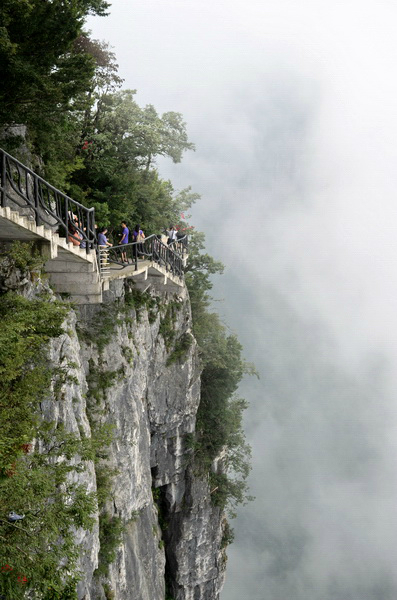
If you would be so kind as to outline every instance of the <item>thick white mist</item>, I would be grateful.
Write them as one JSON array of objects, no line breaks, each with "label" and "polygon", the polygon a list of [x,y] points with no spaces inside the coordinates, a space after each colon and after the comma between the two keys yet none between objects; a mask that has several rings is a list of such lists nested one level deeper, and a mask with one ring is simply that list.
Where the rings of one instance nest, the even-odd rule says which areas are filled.
[{"label": "thick white mist", "polygon": [[245,345],[248,359],[256,363],[262,379],[245,383],[242,390],[252,404],[247,415],[247,429],[254,453],[251,483],[257,501],[242,510],[235,524],[237,537],[230,551],[228,578],[221,600],[393,600],[397,597],[396,542],[397,483],[394,459],[397,442],[397,262],[396,229],[397,150],[396,5],[386,0],[332,2],[303,0],[210,2],[148,0],[139,6],[115,0],[110,19],[90,23],[94,37],[104,37],[114,45],[128,87],[138,89],[138,100],[154,104],[160,110],[182,111],[197,150],[175,166],[161,160],[161,172],[180,188],[190,185],[204,197],[192,213],[199,228],[206,230],[210,252],[226,263],[226,273],[216,284],[215,295],[228,300],[218,306]]}]

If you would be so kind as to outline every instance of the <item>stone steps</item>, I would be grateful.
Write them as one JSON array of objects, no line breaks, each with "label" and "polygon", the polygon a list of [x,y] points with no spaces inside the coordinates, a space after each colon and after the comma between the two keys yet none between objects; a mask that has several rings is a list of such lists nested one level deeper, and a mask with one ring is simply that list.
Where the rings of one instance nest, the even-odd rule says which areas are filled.
[{"label": "stone steps", "polygon": [[[8,221],[16,226],[16,232],[10,239],[22,239],[40,240],[50,242],[51,246],[51,258],[56,258],[60,249],[65,250],[76,257],[88,262],[92,263],[97,260],[94,250],[87,254],[86,249],[75,246],[64,238],[60,237],[59,234],[48,228],[43,225],[36,225],[35,221],[25,216],[21,216],[17,211],[13,210],[9,207],[0,208],[0,215]],[[20,236],[18,236],[17,229],[21,230]],[[32,234],[30,238],[28,231]]]},{"label": "stone steps", "polygon": [[48,259],[45,265],[45,270],[48,274],[51,285],[57,293],[68,295],[73,303],[80,304],[94,304],[102,302],[102,281],[98,271],[95,250],[88,254],[85,249],[74,245],[51,229],[42,225],[36,225],[35,221],[27,216],[20,215],[17,211],[7,207],[0,208],[0,239],[10,240],[32,241],[39,242],[42,255]]}]

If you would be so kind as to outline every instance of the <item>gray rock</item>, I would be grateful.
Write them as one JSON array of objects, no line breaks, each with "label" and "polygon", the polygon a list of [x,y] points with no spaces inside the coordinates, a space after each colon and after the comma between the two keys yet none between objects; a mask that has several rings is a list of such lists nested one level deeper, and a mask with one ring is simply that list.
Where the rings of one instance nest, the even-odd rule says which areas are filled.
[{"label": "gray rock", "polygon": [[[52,394],[41,406],[43,416],[57,423],[63,423],[67,431],[91,437],[94,426],[106,424],[114,426],[114,439],[101,465],[113,475],[110,495],[105,508],[108,515],[120,519],[124,525],[124,532],[107,575],[95,575],[100,555],[100,546],[98,522],[91,532],[76,530],[76,540],[81,547],[80,566],[83,575],[78,587],[78,600],[164,600],[166,587],[175,600],[217,600],[223,583],[226,560],[221,541],[225,518],[221,510],[212,505],[207,479],[196,475],[191,467],[191,451],[186,444],[186,437],[194,431],[200,395],[200,366],[195,339],[185,355],[167,367],[168,352],[159,328],[165,311],[155,317],[144,308],[140,308],[138,318],[134,309],[123,307],[124,290],[118,281],[107,293],[107,308],[113,312],[105,345],[95,344],[105,325],[103,308],[88,307],[70,311],[64,325],[65,333],[50,343],[50,360],[67,374],[63,382],[53,385]],[[191,316],[188,296],[186,290],[177,298],[163,297],[164,306],[171,301],[178,303],[174,326],[178,336],[191,332]],[[74,476],[91,491],[97,491],[96,466],[89,461],[86,470]],[[33,298],[38,282],[28,281],[24,293]],[[100,331],[90,341],[85,333],[96,328]],[[6,284],[18,286],[22,278],[16,274],[15,284]],[[84,334],[77,335],[77,325]]]}]

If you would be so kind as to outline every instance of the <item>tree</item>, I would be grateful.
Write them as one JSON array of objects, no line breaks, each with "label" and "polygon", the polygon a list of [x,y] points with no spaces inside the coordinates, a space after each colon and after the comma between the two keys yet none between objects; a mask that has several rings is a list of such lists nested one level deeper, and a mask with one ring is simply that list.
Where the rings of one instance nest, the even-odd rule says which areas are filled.
[{"label": "tree", "polygon": [[189,259],[185,274],[186,283],[189,291],[193,317],[195,335],[200,336],[199,330],[204,319],[211,301],[208,291],[214,286],[211,280],[211,275],[223,273],[224,265],[219,261],[217,261],[207,253],[203,252],[205,248],[205,234],[190,229],[189,234]]},{"label": "tree", "polygon": [[89,14],[105,15],[109,4],[104,0],[75,0],[69,3],[62,0],[45,1],[41,0],[4,0],[0,9],[0,78],[3,83],[0,93],[0,124],[22,123],[27,124],[31,121],[33,115],[57,112],[66,108],[70,100],[79,92],[85,90],[93,74],[94,62],[88,53],[80,51],[72,45],[81,32],[85,17]]},{"label": "tree", "polygon": [[141,108],[134,99],[135,93],[132,89],[111,93],[103,92],[103,84],[106,88],[114,82],[112,69],[108,78],[93,92],[91,105],[85,112],[83,129],[84,135],[78,153],[84,164],[84,169],[74,172],[71,178],[71,188],[77,198],[86,204],[98,206],[105,204],[108,208],[107,213],[110,223],[116,225],[124,218],[131,224],[135,221],[143,226],[147,233],[157,233],[165,228],[171,222],[176,224],[181,222],[180,212],[190,207],[197,197],[189,188],[176,195],[170,182],[162,180],[154,166],[156,155],[168,156],[175,161],[180,160],[183,152],[194,147],[188,140],[184,122],[178,113],[166,113],[161,118],[152,106]]},{"label": "tree", "polygon": [[91,114],[91,122],[86,124],[87,134],[92,145],[90,156],[92,161],[95,157],[107,155],[116,159],[120,169],[124,169],[126,164],[133,165],[138,168],[143,167],[148,171],[156,156],[169,156],[175,162],[180,162],[183,152],[190,149],[194,149],[194,145],[187,140],[186,125],[179,113],[169,112],[165,113],[160,117],[152,104],[142,108],[134,101],[135,90],[124,90],[109,94],[106,90],[103,94],[101,88],[96,92],[96,101]]},{"label": "tree", "polygon": [[242,423],[243,412],[247,407],[246,401],[235,396],[239,384],[244,374],[257,375],[254,366],[242,358],[242,347],[235,335],[230,335],[217,314],[211,310],[211,298],[208,293],[212,286],[211,275],[223,272],[223,265],[205,252],[205,234],[193,231],[189,243],[189,258],[186,274],[186,282],[189,292],[192,310],[194,333],[199,345],[202,366],[200,403],[197,414],[197,425],[193,445],[195,452],[195,464],[208,475],[211,488],[211,496],[213,503],[223,508],[228,506],[230,515],[235,516],[234,510],[237,505],[252,499],[248,494],[247,478],[250,471],[251,448],[246,441]]},{"label": "tree", "polygon": [[[95,494],[88,492],[85,486],[77,484],[74,474],[84,469],[84,461],[93,458],[90,441],[43,420],[38,410],[40,403],[47,398],[56,374],[48,358],[47,345],[49,339],[63,334],[62,324],[67,310],[63,305],[43,299],[30,300],[9,292],[0,296],[0,317],[2,321],[0,336],[0,372],[2,383],[0,391],[0,595],[10,600],[22,600],[30,592],[29,597],[39,597],[45,600],[75,599],[78,550],[75,540],[75,528],[89,529],[92,525],[96,504]],[[17,522],[8,517],[13,513],[21,518]],[[17,254],[19,262],[24,254]]]}]

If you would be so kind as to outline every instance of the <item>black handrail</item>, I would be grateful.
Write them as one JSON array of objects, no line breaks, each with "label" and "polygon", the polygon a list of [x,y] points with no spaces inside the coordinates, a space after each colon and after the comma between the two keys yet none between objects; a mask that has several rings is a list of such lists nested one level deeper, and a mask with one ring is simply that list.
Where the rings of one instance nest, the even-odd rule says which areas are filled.
[{"label": "black handrail", "polygon": [[187,256],[188,252],[188,237],[186,234],[179,237],[168,244],[168,247],[172,249],[183,257]]},{"label": "black handrail", "polygon": [[[95,224],[95,209],[85,207],[53,186],[9,154],[0,148],[0,207],[15,206],[33,211],[36,225],[45,224],[58,232],[70,241],[74,241],[81,247],[85,248],[87,253],[94,248],[97,252],[100,248],[97,242]],[[123,245],[108,247],[109,255],[109,260],[123,268],[131,261],[138,270],[138,257],[145,257],[161,265],[169,272],[182,277],[188,246],[188,238],[186,234],[167,245],[161,242],[161,237],[154,234],[143,240]],[[98,259],[99,270],[101,263]]]},{"label": "black handrail", "polygon": [[20,208],[30,208],[34,214],[36,225],[45,224],[51,228],[55,229],[68,240],[77,242],[75,245],[85,248],[87,253],[96,246],[95,219],[95,209],[85,207],[60,191],[6,152],[0,148],[0,203],[1,207],[16,205]]},{"label": "black handrail", "polygon": [[135,265],[135,270],[138,270],[139,258],[146,258],[151,260],[164,267],[167,271],[180,277],[184,276],[183,275],[184,260],[181,254],[162,242],[158,235],[153,234],[143,240],[111,247],[108,247],[109,261],[118,265],[120,269],[124,268],[130,264]]}]

